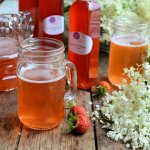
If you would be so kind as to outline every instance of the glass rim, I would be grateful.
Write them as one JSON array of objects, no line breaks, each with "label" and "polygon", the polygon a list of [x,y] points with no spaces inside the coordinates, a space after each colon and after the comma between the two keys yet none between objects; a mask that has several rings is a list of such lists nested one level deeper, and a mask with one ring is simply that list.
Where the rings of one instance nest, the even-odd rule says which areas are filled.
[{"label": "glass rim", "polygon": [[144,19],[137,16],[128,16],[130,17],[125,16],[121,16],[117,17],[116,19],[114,19],[113,23],[114,27],[115,25],[117,30],[117,27],[129,27],[129,28],[134,26],[135,29],[147,29],[149,27],[148,23]]},{"label": "glass rim", "polygon": [[[65,49],[64,44],[64,43],[59,40],[55,39],[55,38],[39,37],[35,37],[33,38],[29,38],[21,41],[19,47],[19,53],[22,53],[23,51],[27,51],[35,53],[41,52],[40,53],[42,52],[45,53],[58,52],[62,53],[59,51],[63,50],[63,53]],[[52,49],[48,50],[41,50],[43,51],[39,50],[35,50],[35,51],[31,49],[32,46],[30,45],[29,47],[29,44],[27,48],[27,44],[29,43],[33,43],[35,42],[47,42],[48,44],[52,43],[50,44],[54,43],[52,44],[58,44],[59,46],[59,48],[53,48],[53,51]]]}]

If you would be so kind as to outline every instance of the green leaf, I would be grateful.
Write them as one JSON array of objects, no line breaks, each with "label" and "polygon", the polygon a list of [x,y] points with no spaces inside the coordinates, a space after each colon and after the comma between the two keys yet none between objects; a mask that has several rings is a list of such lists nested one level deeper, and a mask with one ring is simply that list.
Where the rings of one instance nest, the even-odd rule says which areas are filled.
[{"label": "green leaf", "polygon": [[97,97],[104,96],[106,93],[106,87],[99,86],[95,87],[97,88],[97,93],[92,94],[92,96],[99,96]]},{"label": "green leaf", "polygon": [[150,113],[150,107],[147,107],[148,113]]},{"label": "green leaf", "polygon": [[74,131],[72,130],[75,129],[78,118],[78,117],[76,113],[74,114],[70,113],[69,115],[68,122],[67,122],[69,127],[68,132]]},{"label": "green leaf", "polygon": [[69,4],[68,6],[64,7],[64,13],[68,12],[70,7]]}]

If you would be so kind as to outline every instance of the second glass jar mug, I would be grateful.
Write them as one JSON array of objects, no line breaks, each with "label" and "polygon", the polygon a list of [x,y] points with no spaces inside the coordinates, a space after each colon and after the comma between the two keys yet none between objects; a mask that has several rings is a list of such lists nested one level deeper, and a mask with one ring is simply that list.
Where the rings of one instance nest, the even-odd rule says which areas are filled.
[{"label": "second glass jar mug", "polygon": [[148,25],[145,21],[140,18],[136,17],[126,17],[120,16],[114,20],[113,33],[110,43],[109,66],[108,64],[108,78],[111,83],[115,85],[117,85],[121,83],[121,78],[126,78],[128,82],[129,81],[125,75],[123,73],[124,68],[128,68],[132,66],[132,67],[137,68],[137,63],[138,65],[143,64],[147,56],[148,48],[148,38],[147,33]]},{"label": "second glass jar mug", "polygon": [[[74,65],[70,62],[66,61],[64,58],[64,47],[63,43],[57,40],[48,38],[31,38],[21,42],[19,50],[19,54],[20,56],[17,70],[18,82],[18,112],[19,118],[24,125],[30,128],[42,130],[49,129],[53,128],[59,125],[64,118],[64,96],[66,98],[71,97],[76,95],[77,82],[76,71]],[[66,81],[68,81],[67,83],[70,84],[71,89],[71,93],[65,96],[66,87]]]},{"label": "second glass jar mug", "polygon": [[17,66],[18,58],[18,47],[20,42],[24,39],[31,37],[34,28],[33,21],[31,14],[28,12],[21,12],[17,14],[0,14],[0,91],[8,91],[12,90],[17,87],[16,67]]}]

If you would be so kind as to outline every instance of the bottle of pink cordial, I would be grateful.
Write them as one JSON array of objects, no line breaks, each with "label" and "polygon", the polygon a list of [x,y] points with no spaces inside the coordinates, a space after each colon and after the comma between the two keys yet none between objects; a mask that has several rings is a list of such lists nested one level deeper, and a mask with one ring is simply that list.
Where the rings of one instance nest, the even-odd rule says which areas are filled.
[{"label": "bottle of pink cordial", "polygon": [[55,38],[59,40],[63,41],[64,25],[64,15],[63,17],[64,11],[64,1],[62,0],[39,0],[39,25],[38,23],[39,29],[39,36],[46,37]]},{"label": "bottle of pink cordial", "polygon": [[76,0],[72,5],[69,10],[69,45],[68,56],[69,60],[73,62],[75,65],[77,69],[78,81],[78,88],[84,89],[88,89],[93,85],[94,85],[98,78],[98,74],[99,54],[100,32],[100,9],[99,5],[96,1],[92,0]]}]

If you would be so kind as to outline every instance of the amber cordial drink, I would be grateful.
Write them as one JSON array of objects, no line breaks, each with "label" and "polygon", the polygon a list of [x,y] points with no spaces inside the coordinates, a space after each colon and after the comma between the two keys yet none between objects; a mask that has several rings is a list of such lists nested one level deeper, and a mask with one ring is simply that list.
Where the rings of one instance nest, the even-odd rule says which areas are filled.
[{"label": "amber cordial drink", "polygon": [[[115,31],[111,39],[110,46],[109,64],[108,69],[108,77],[110,82],[115,85],[120,84],[122,78],[126,78],[129,82],[129,79],[122,73],[124,73],[123,69],[126,68],[128,68],[132,66],[135,68],[137,68],[137,64],[139,65],[143,63],[145,60],[147,56],[148,42],[146,34],[147,25],[142,22],[137,22],[138,20],[134,19],[137,21],[133,22],[127,18],[119,18],[120,20],[115,22]],[[129,20],[128,21],[128,22],[125,21]]]},{"label": "amber cordial drink", "polygon": [[[31,38],[21,42],[19,52],[20,56],[19,61],[17,72],[18,80],[18,113],[20,121],[27,127],[40,130],[45,130],[53,128],[59,125],[63,121],[64,117],[64,99],[66,87],[66,66],[74,72],[71,73],[75,74],[75,70],[70,66],[74,66],[68,62],[65,63],[64,56],[64,47],[63,43],[59,41],[54,39],[42,38]],[[76,80],[70,76],[70,80],[73,85],[76,85]],[[75,87],[70,87],[73,88]]]},{"label": "amber cordial drink", "polygon": [[125,75],[123,75],[123,70],[124,68],[128,68],[131,66],[133,66],[135,69],[137,66],[137,64],[141,64],[144,62],[147,55],[147,51],[148,45],[146,41],[142,39],[139,39],[135,37],[130,36],[132,37],[120,37],[116,39],[111,39],[110,50],[109,67],[109,72],[108,76],[111,83],[116,84],[120,84],[121,80],[121,78],[125,78]]},{"label": "amber cordial drink", "polygon": [[[15,14],[0,14],[0,91],[8,91],[12,90],[17,87],[17,79],[16,72],[18,60],[18,48],[19,44],[24,38],[28,38],[29,37],[31,32],[30,31],[26,29],[31,29],[31,22],[30,17],[31,19],[30,13],[29,13],[21,12],[23,13]],[[28,19],[26,18],[28,15]],[[25,35],[28,34],[28,36]]]},{"label": "amber cordial drink", "polygon": [[[18,93],[18,105],[19,109],[18,112],[20,120],[27,126],[28,126],[35,128],[39,128],[37,127],[44,128],[52,128],[59,124],[63,119],[64,117],[64,103],[65,83],[65,74],[59,74],[53,75],[47,70],[45,69],[50,69],[40,66],[35,68],[31,68],[30,67],[24,70],[22,70],[18,76],[18,88],[19,86]],[[36,124],[36,127],[34,127],[34,124]]]},{"label": "amber cordial drink", "polygon": [[8,91],[13,89],[16,88],[17,84],[16,69],[17,64],[18,60],[18,44],[16,40],[12,38],[2,37],[0,37],[0,91]]}]

